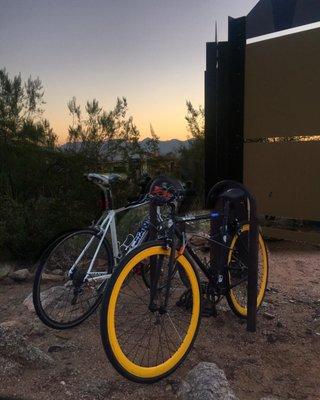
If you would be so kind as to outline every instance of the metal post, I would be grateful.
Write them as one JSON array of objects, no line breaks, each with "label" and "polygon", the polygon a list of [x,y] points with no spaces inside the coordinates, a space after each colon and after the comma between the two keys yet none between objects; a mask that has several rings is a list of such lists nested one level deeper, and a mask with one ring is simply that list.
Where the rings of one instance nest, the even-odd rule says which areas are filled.
[{"label": "metal post", "polygon": [[257,301],[257,290],[258,268],[258,260],[259,238],[259,230],[257,216],[257,207],[255,198],[251,194],[250,205],[250,219],[249,242],[249,250],[248,271],[247,310],[247,330],[251,332],[256,332],[256,323]]}]

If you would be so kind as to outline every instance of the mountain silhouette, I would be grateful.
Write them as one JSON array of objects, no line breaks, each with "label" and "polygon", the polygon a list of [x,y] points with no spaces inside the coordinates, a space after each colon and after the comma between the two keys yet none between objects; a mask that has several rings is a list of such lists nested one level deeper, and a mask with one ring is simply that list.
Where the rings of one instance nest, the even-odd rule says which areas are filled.
[{"label": "mountain silhouette", "polygon": [[[167,155],[167,154],[176,152],[182,147],[188,147],[189,145],[189,141],[187,140],[171,139],[167,140],[159,140],[159,151],[160,155]],[[150,138],[145,138],[139,142],[142,148],[145,149],[147,145],[147,140]],[[77,142],[79,143],[74,143],[73,142],[72,147],[80,150],[81,142]],[[66,148],[67,150],[70,145],[69,141],[61,146],[61,149],[65,150]]]}]

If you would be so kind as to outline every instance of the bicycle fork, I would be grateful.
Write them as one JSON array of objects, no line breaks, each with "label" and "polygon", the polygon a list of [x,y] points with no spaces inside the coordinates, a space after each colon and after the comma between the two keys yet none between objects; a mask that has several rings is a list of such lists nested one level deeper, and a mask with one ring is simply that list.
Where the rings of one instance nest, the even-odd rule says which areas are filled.
[{"label": "bicycle fork", "polygon": [[168,304],[171,284],[171,282],[174,272],[176,258],[175,256],[176,252],[174,236],[175,229],[174,228],[175,225],[173,219],[174,209],[174,205],[171,205],[171,217],[173,222],[169,230],[169,234],[166,240],[165,247],[168,248],[171,243],[170,249],[171,247],[169,258],[167,277],[167,279],[165,282],[165,294],[163,303],[157,305],[158,298],[159,286],[159,280],[162,269],[163,259],[164,261],[164,255],[159,256],[156,260],[154,255],[150,261],[150,297],[149,310],[153,312],[158,311],[160,315],[166,313]]}]

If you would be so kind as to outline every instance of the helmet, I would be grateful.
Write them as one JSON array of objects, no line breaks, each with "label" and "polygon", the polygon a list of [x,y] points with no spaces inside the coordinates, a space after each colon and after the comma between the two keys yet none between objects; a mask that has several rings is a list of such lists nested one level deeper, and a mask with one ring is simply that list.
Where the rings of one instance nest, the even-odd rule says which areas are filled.
[{"label": "helmet", "polygon": [[183,199],[184,189],[182,183],[178,180],[165,176],[160,176],[155,178],[152,182],[150,186],[149,192],[153,197],[152,201],[157,205],[164,205],[164,204],[177,202],[178,203]]}]

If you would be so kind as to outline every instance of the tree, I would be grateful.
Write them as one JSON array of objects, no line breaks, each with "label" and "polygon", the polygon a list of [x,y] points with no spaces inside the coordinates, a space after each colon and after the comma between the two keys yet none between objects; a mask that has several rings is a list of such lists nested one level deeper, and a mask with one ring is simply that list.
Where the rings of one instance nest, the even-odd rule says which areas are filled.
[{"label": "tree", "polygon": [[186,104],[187,108],[187,114],[185,118],[187,122],[187,128],[191,135],[188,138],[188,146],[182,147],[180,150],[180,158],[182,179],[191,181],[200,196],[203,194],[204,186],[204,111],[201,106],[197,109],[193,106],[191,102],[187,100]]},{"label": "tree", "polygon": [[15,76],[11,79],[5,68],[0,69],[0,138],[4,143],[13,142],[27,142],[42,146],[49,147],[55,146],[57,138],[50,126],[48,120],[42,119],[43,110],[42,107],[45,103],[43,99],[44,93],[42,83],[39,78],[34,79],[30,76],[27,81],[23,83],[22,79],[20,74]]},{"label": "tree", "polygon": [[187,127],[188,129],[191,134],[191,139],[198,140],[204,140],[204,125],[205,121],[204,114],[204,110],[202,106],[201,107],[200,105],[198,109],[195,109],[191,102],[187,100],[186,104],[187,108],[187,114],[185,118],[187,121]]},{"label": "tree", "polygon": [[116,104],[112,110],[107,112],[101,107],[96,99],[87,102],[85,107],[86,117],[82,117],[81,107],[78,105],[74,96],[68,103],[69,112],[72,117],[72,123],[69,127],[69,133],[68,140],[72,148],[82,152],[89,157],[96,157],[105,161],[111,161],[120,156],[122,159],[126,159],[135,154],[140,152],[138,141],[140,135],[139,131],[133,121],[133,118],[127,116],[128,107],[126,97],[118,98]]},{"label": "tree", "polygon": [[145,141],[145,149],[148,154],[156,156],[159,154],[159,136],[157,136],[154,130],[152,125],[150,123],[150,130],[151,138],[147,138]]}]

